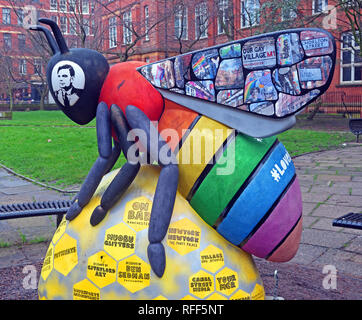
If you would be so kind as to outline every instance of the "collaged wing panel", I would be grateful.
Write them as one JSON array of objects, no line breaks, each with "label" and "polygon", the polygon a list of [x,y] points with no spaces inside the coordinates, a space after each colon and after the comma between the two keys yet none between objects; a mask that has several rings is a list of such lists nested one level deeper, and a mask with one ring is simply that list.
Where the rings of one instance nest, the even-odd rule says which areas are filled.
[{"label": "collaged wing panel", "polygon": [[[332,79],[335,65],[336,52],[334,39],[327,31],[320,29],[305,28],[301,29],[286,30],[262,35],[192,52],[143,66],[138,69],[143,76],[162,92],[167,91],[182,95],[213,102],[209,108],[213,108],[217,104],[229,107],[234,109],[259,115],[272,119],[286,118],[299,112],[306,106],[327,90]],[[195,100],[190,99],[190,104]]]}]

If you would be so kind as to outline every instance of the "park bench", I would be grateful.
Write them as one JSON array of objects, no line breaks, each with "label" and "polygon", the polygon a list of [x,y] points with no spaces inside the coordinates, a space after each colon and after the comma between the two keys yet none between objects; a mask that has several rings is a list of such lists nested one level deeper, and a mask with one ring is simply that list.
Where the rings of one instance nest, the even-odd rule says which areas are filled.
[{"label": "park bench", "polygon": [[356,135],[356,141],[358,144],[359,140],[359,135],[361,135],[362,133],[362,119],[349,119],[349,127],[351,132],[355,135]]},{"label": "park bench", "polygon": [[338,227],[342,227],[349,228],[358,229],[362,230],[362,213],[349,213],[341,217],[337,218],[333,220],[332,225]]},{"label": "park bench", "polygon": [[0,120],[11,120],[12,118],[12,111],[7,107],[0,106]]},{"label": "park bench", "polygon": [[72,203],[72,201],[62,200],[58,200],[56,201],[37,202],[25,203],[10,204],[4,205],[0,205],[0,221],[3,220],[21,218],[41,216],[48,215],[57,215],[57,227],[58,227],[64,215],[68,210]]},{"label": "park bench", "polygon": [[356,141],[358,144],[359,140],[359,135],[361,135],[362,133],[362,119],[352,119],[352,116],[346,105],[345,100],[345,93],[342,93],[341,97],[342,99],[342,103],[346,111],[346,113],[349,119],[349,128],[351,132],[355,135],[356,135]]}]

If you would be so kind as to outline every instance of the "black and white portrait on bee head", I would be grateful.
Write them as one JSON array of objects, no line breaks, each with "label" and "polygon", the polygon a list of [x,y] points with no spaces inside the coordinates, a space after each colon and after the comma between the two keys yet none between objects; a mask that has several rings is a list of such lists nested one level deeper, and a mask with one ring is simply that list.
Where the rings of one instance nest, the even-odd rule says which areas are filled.
[{"label": "black and white portrait on bee head", "polygon": [[59,103],[66,107],[71,107],[78,101],[83,90],[85,86],[85,76],[83,71],[81,67],[77,64],[71,61],[60,61],[53,67],[51,78],[54,94]]}]

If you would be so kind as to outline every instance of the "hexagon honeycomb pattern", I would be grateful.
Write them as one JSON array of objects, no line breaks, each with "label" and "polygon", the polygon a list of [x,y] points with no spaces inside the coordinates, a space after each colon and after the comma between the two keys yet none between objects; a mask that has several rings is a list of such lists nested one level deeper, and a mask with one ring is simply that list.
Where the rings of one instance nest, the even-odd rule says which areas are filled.
[{"label": "hexagon honeycomb pattern", "polygon": [[47,251],[39,280],[38,291],[40,299],[75,299],[88,300],[113,299],[264,299],[263,285],[250,255],[229,243],[196,214],[185,199],[178,193],[168,233],[163,241],[166,253],[166,269],[162,278],[158,278],[152,271],[147,257],[148,227],[154,191],[156,186],[159,169],[151,165],[140,168],[140,173],[126,193],[110,211],[104,220],[94,228],[89,223],[91,213],[100,202],[101,196],[117,170],[104,177],[93,198],[76,219],[70,222],[63,220],[56,231]]}]

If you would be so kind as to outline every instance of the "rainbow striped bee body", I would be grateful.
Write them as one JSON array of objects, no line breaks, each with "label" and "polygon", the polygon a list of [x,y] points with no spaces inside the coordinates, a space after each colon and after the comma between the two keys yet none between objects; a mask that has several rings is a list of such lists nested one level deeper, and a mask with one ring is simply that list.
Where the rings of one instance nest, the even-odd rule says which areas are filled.
[{"label": "rainbow striped bee body", "polygon": [[[293,163],[286,149],[277,139],[275,135],[288,129],[295,123],[295,115],[327,90],[333,75],[335,60],[335,43],[330,34],[322,29],[295,29],[259,36],[185,54],[138,68],[139,72],[162,94],[165,100],[165,109],[157,127],[161,134],[169,128],[176,129],[178,139],[170,139],[166,132],[164,136],[178,157],[179,173],[179,190],[199,215],[231,243],[256,256],[273,261],[288,261],[294,256],[299,245],[302,227],[302,201],[300,188]],[[196,154],[201,155],[202,161],[190,161]],[[214,152],[203,151],[208,145]]]}]

